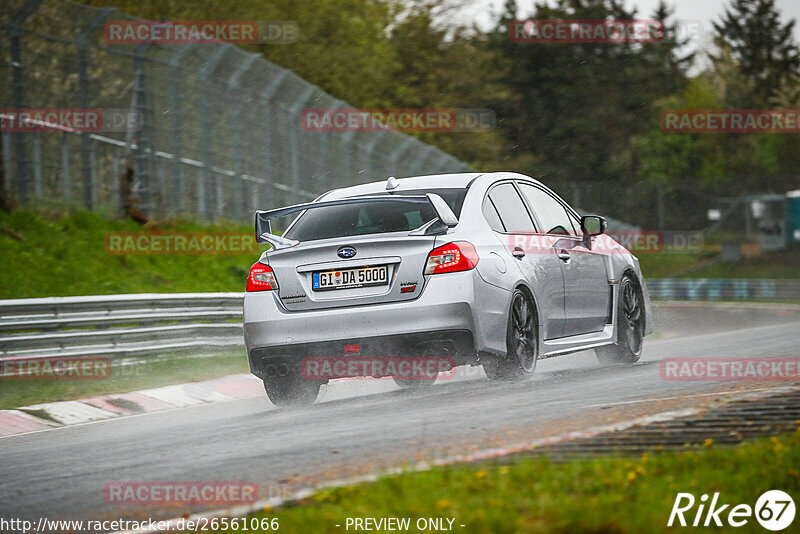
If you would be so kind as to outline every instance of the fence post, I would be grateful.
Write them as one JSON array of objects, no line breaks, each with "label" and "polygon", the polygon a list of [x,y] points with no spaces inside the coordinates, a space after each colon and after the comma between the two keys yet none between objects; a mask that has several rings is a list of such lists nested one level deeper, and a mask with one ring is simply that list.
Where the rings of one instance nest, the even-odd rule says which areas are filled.
[{"label": "fence post", "polygon": [[[333,189],[337,174],[349,176],[349,157],[342,157],[341,150],[343,143],[349,143],[354,133],[344,128],[343,131],[321,131],[314,134],[319,140],[316,144],[315,171],[311,189],[316,192]],[[328,113],[344,108],[345,104],[341,99],[327,99],[331,102],[328,108],[323,108]]]},{"label": "fence post", "polygon": [[[279,74],[273,78],[259,94],[260,105],[265,112],[264,119],[262,122],[265,126],[263,133],[264,158],[263,159],[263,175],[267,183],[271,182],[272,170],[272,129],[267,125],[269,121],[265,120],[270,116],[267,113],[270,108],[270,101],[288,75],[290,71],[279,67]],[[267,203],[268,199],[264,198],[260,205],[267,206],[272,206],[272,203]],[[264,187],[262,191],[272,190]]]},{"label": "fence post", "polygon": [[[30,15],[36,11],[43,0],[29,0],[13,17],[9,26],[10,32],[10,49],[12,73],[12,101],[15,108],[20,109],[25,107],[22,50],[21,30],[24,23]],[[28,200],[27,174],[27,159],[24,132],[14,132],[12,136],[14,144],[15,160],[17,169],[16,188],[19,204],[24,205]],[[9,181],[13,180],[9,175]]]},{"label": "fence post", "polygon": [[42,195],[42,156],[41,152],[42,146],[41,132],[35,132],[33,135],[33,189],[35,198],[40,198]]},{"label": "fence post", "polygon": [[181,159],[182,149],[182,116],[179,97],[179,87],[180,81],[179,70],[183,56],[192,49],[192,45],[180,45],[169,59],[169,94],[172,134],[172,173],[176,188],[176,200],[175,204],[176,214],[181,215],[184,205],[184,198],[186,194],[186,187]]},{"label": "fence post", "polygon": [[331,171],[327,161],[327,156],[331,151],[331,138],[332,132],[314,132],[315,143],[313,143],[314,151],[313,158],[314,164],[310,171],[310,189],[314,191],[326,190],[330,189],[326,184],[325,178],[330,175]]},{"label": "fence post", "polygon": [[215,207],[216,203],[215,199],[208,197],[217,195],[210,195],[212,191],[212,181],[218,186],[220,178],[218,176],[212,180],[213,176],[212,164],[213,160],[212,153],[212,143],[211,134],[214,127],[211,120],[210,105],[213,99],[210,89],[211,82],[210,75],[223,58],[229,49],[234,48],[231,44],[218,45],[198,74],[202,81],[200,109],[201,117],[201,150],[204,157],[203,178],[198,181],[198,212],[206,214],[210,219],[214,219],[216,215]]},{"label": "fence post", "polygon": [[62,192],[65,200],[70,201],[71,199],[71,182],[69,164],[70,164],[69,157],[69,139],[67,133],[61,133],[60,150]]},{"label": "fence post", "polygon": [[[341,179],[345,180],[343,183],[337,180],[335,186],[338,187],[348,182],[345,181],[350,179],[353,173],[352,156],[352,147],[355,134],[355,130],[347,130],[343,132],[332,132],[328,133],[330,140],[336,139],[340,147],[344,148],[340,153],[336,161],[327,161],[325,165],[330,171],[330,176],[336,176],[333,170],[334,164],[338,163],[341,169],[339,173]],[[347,103],[341,100],[336,99],[332,107],[335,109],[341,109],[346,108]],[[335,184],[328,184],[323,188],[326,190],[332,189]],[[331,144],[328,145],[328,154],[332,153],[331,148]],[[341,152],[343,152],[347,155],[342,158]]]},{"label": "fence post", "polygon": [[[88,41],[90,34],[117,8],[105,8],[80,32],[75,41],[78,49],[77,58],[79,107],[84,110],[89,109],[89,90],[88,67]],[[87,210],[92,210],[94,206],[95,183],[93,179],[91,147],[91,138],[89,132],[84,131],[80,133],[81,139],[81,152],[83,179],[83,197],[84,205]]]},{"label": "fence post", "polygon": [[134,87],[132,107],[136,118],[141,119],[141,123],[136,121],[137,128],[133,134],[135,138],[136,150],[133,157],[134,167],[134,181],[133,190],[138,193],[139,201],[139,209],[147,216],[156,215],[156,205],[153,201],[154,194],[152,182],[155,171],[154,159],[155,151],[152,141],[152,125],[148,95],[146,89],[146,78],[144,68],[144,63],[147,58],[146,51],[151,45],[147,44],[141,44],[135,48],[134,81]]},{"label": "fence post", "polygon": [[744,209],[745,231],[747,238],[750,238],[752,235],[752,226],[753,228],[752,220],[753,216],[752,211],[752,207],[751,203],[749,199],[746,198],[742,200],[742,204]]},{"label": "fence post", "polygon": [[9,141],[10,135],[4,132],[0,132],[0,156],[2,159],[2,167],[0,167],[0,196],[0,211],[8,211],[11,209],[10,186],[10,182],[12,171],[11,147]]},{"label": "fence post", "polygon": [[111,176],[113,180],[112,183],[116,185],[113,189],[112,196],[114,209],[121,214],[123,207],[123,200],[121,194],[121,188],[117,185],[121,175],[120,164],[120,147],[116,146],[111,146]]},{"label": "fence post", "polygon": [[[233,141],[234,161],[233,170],[235,178],[235,185],[233,189],[239,197],[239,207],[243,212],[247,212],[246,184],[243,169],[243,148],[241,119],[242,115],[242,104],[241,99],[242,91],[238,81],[252,66],[261,55],[254,53],[248,55],[230,75],[227,82],[228,92],[232,112],[233,126]],[[235,199],[231,199],[231,207],[236,206]],[[218,210],[219,208],[220,201],[218,197]]]},{"label": "fence post", "polygon": [[290,136],[291,174],[291,185],[293,193],[297,202],[301,202],[303,198],[300,194],[300,166],[299,159],[300,149],[299,144],[300,122],[300,111],[307,101],[317,89],[313,84],[307,88],[292,105],[289,109],[289,115],[292,119],[293,123],[289,129]]}]

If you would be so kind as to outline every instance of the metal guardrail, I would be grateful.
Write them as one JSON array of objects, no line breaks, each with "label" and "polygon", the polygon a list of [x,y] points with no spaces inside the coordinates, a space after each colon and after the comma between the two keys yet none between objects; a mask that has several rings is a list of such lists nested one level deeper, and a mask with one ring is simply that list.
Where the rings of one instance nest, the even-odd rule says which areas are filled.
[{"label": "metal guardrail", "polygon": [[[37,357],[99,355],[110,357],[127,357],[175,351],[200,351],[206,348],[243,347],[242,318],[243,293],[193,293],[189,294],[145,294],[0,300],[0,357]],[[757,301],[800,301],[800,280],[712,279],[649,279],[647,285],[651,298],[658,299],[707,301],[724,300]]]},{"label": "metal guardrail", "polygon": [[112,357],[134,356],[180,350],[201,350],[208,347],[243,346],[241,321],[243,293],[200,293],[195,294],[145,294],[0,300],[0,356],[44,357],[59,356],[100,355]]},{"label": "metal guardrail", "polygon": [[651,299],[715,301],[800,301],[800,280],[794,279],[708,279],[704,278],[692,279],[666,279],[648,279],[646,283]]}]

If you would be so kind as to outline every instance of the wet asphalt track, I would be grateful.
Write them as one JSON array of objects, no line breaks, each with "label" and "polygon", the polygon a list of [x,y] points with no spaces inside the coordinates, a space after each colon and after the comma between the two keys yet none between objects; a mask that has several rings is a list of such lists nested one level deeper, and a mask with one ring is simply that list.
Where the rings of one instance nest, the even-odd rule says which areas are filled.
[{"label": "wet asphalt track", "polygon": [[552,435],[579,428],[661,412],[681,400],[714,399],[696,395],[735,389],[742,384],[730,383],[664,381],[660,378],[658,361],[665,357],[797,357],[800,344],[800,309],[781,311],[735,307],[659,306],[656,317],[658,337],[647,339],[641,363],[627,367],[601,368],[590,351],[541,361],[534,378],[519,383],[491,384],[476,370],[421,392],[399,391],[390,380],[340,380],[324,391],[318,404],[306,410],[278,411],[264,399],[248,399],[125,418],[0,439],[0,517],[87,519],[171,517],[198,510],[173,506],[160,508],[110,505],[104,501],[103,488],[110,481],[246,481],[258,483],[262,497],[330,479],[348,477],[409,462]]}]

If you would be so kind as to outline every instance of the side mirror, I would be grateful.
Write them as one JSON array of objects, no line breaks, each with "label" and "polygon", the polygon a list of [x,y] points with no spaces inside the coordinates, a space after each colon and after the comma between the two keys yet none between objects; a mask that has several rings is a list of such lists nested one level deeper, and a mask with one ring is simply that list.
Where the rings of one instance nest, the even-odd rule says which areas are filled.
[{"label": "side mirror", "polygon": [[603,217],[595,215],[589,215],[581,217],[581,229],[584,234],[590,236],[596,236],[604,233],[606,229],[606,222]]}]

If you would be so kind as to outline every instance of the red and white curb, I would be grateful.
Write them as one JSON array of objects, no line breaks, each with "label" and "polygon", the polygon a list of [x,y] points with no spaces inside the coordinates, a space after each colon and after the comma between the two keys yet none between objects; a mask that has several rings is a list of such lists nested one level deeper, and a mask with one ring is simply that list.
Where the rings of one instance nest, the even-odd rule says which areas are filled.
[{"label": "red and white curb", "polygon": [[162,387],[127,393],[96,396],[79,400],[54,402],[32,405],[10,410],[0,410],[0,437],[22,434],[115,418],[238,399],[265,396],[261,380],[249,374],[239,374],[211,380]]},{"label": "red and white curb", "polygon": [[[262,381],[251,374],[238,374],[210,380],[166,386],[119,394],[109,394],[69,401],[62,401],[25,406],[11,410],[0,410],[0,439],[10,436],[112,419],[122,417],[209,404],[247,398],[266,398]],[[353,390],[349,384],[358,381],[358,394],[377,393],[399,389],[392,380],[355,378],[334,380],[321,391],[320,398],[323,402],[352,396]]]}]

